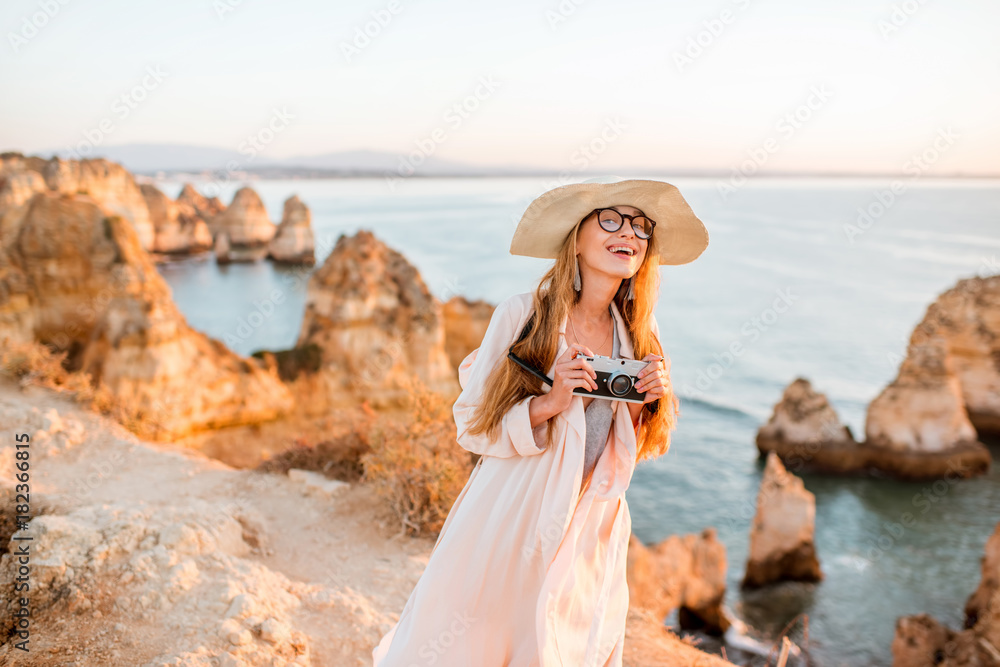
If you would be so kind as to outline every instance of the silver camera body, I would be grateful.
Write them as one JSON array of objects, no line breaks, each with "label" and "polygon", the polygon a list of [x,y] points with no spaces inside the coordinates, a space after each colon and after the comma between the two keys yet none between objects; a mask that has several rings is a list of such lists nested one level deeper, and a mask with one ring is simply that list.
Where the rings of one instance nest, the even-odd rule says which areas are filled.
[{"label": "silver camera body", "polygon": [[578,387],[573,390],[573,394],[635,403],[644,403],[645,392],[636,391],[635,386],[638,373],[647,366],[649,362],[629,359],[615,359],[600,355],[591,356],[583,355],[576,355],[591,364],[596,374],[597,389],[592,391]]}]

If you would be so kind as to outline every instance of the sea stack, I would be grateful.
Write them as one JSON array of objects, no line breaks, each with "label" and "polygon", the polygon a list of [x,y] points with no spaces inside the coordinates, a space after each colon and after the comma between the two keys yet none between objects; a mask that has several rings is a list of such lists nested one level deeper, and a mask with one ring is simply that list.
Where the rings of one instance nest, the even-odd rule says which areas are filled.
[{"label": "sea stack", "polygon": [[815,496],[805,489],[802,480],[785,469],[776,453],[768,454],[757,500],[757,508],[750,533],[750,552],[742,587],[758,587],[784,580],[815,582],[823,577],[816,554],[814,542],[815,520]]},{"label": "sea stack", "polygon": [[214,231],[214,219],[226,209],[225,205],[216,197],[207,198],[201,194],[188,182],[183,187],[176,200],[177,204],[182,207],[190,207],[196,215],[204,220],[209,227],[210,231]]},{"label": "sea stack", "polygon": [[232,201],[226,210],[215,217],[211,226],[215,234],[222,232],[226,233],[232,246],[256,246],[265,245],[274,237],[277,227],[270,221],[265,206],[257,193],[251,187],[243,187],[236,192]]},{"label": "sea stack", "polygon": [[406,395],[405,382],[415,376],[430,389],[448,395],[458,395],[457,372],[451,367],[446,353],[442,306],[430,292],[417,270],[397,251],[388,247],[365,229],[352,236],[340,235],[332,252],[309,279],[304,317],[297,348],[315,344],[320,352],[323,391],[331,398],[365,399],[374,406],[400,404]]},{"label": "sea stack", "polygon": [[270,241],[268,255],[272,260],[280,263],[304,265],[315,265],[315,245],[314,236],[311,224],[312,219],[310,210],[296,195],[292,195],[284,203],[282,219],[274,238]]}]

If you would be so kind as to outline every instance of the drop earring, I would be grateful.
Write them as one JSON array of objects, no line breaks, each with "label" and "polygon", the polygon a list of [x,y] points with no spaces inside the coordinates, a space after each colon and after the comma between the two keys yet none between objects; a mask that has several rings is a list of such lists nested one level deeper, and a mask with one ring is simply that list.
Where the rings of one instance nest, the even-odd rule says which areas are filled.
[{"label": "drop earring", "polygon": [[579,292],[582,288],[578,256],[575,260],[575,272],[573,286],[575,290]]},{"label": "drop earring", "polygon": [[627,300],[634,300],[634,276],[629,278],[628,285],[628,289],[626,295]]}]

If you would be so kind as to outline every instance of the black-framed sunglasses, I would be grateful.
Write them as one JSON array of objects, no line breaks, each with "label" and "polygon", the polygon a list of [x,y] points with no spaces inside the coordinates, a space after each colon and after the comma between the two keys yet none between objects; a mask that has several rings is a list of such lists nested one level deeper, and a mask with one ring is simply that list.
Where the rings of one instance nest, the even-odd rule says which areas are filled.
[{"label": "black-framed sunglasses", "polygon": [[623,225],[626,218],[628,218],[635,234],[639,238],[646,240],[650,238],[653,232],[656,222],[643,215],[633,216],[622,214],[616,210],[611,208],[605,208],[601,209],[595,209],[591,214],[598,213],[598,223],[604,231],[611,232],[617,232]]}]

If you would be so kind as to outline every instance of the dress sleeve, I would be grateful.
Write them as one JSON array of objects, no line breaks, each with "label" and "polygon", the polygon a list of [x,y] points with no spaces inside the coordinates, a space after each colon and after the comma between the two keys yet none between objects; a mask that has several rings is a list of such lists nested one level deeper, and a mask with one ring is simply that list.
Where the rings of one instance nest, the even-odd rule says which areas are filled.
[{"label": "dress sleeve", "polygon": [[494,311],[481,345],[463,360],[459,368],[459,380],[462,390],[453,407],[459,445],[470,452],[502,458],[537,455],[547,450],[539,444],[544,443],[547,428],[545,421],[533,430],[530,423],[529,402],[536,397],[530,396],[515,404],[501,419],[498,439],[490,440],[487,434],[472,435],[467,432],[474,412],[481,400],[486,380],[493,368],[506,357],[507,352],[519,332],[514,331],[517,323],[511,298],[500,303]]}]

